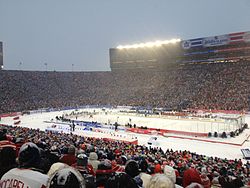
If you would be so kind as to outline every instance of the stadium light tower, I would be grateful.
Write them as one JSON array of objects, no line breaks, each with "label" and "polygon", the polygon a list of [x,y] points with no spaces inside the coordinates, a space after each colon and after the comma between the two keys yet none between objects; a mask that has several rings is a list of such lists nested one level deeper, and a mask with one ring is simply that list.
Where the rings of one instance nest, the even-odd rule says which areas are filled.
[{"label": "stadium light tower", "polygon": [[115,48],[120,49],[124,49],[139,48],[143,48],[147,47],[145,48],[157,47],[168,44],[173,44],[177,43],[181,41],[181,39],[177,39],[179,38],[175,39],[165,40],[161,41],[159,40],[152,42],[141,43],[129,45],[120,45]]},{"label": "stadium light tower", "polygon": [[22,62],[20,60],[19,65],[19,70],[21,70]]},{"label": "stadium light tower", "polygon": [[47,72],[47,65],[49,64],[45,63],[44,64]]}]

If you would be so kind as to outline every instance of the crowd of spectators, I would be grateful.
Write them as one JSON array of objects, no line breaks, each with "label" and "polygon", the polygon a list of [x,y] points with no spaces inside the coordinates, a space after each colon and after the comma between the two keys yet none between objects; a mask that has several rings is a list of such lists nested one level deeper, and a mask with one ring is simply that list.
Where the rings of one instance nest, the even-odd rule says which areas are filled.
[{"label": "crowd of spectators", "polygon": [[242,62],[240,63],[229,63],[209,64],[181,66],[164,71],[142,71],[138,72],[134,71],[126,72],[55,72],[13,71],[0,71],[0,98],[1,104],[0,109],[0,113],[37,109],[39,108],[62,107],[73,107],[81,105],[123,105],[151,107],[159,107],[177,109],[187,107],[199,109],[244,110],[249,110],[250,76],[250,62]]},{"label": "crowd of spectators", "polygon": [[38,130],[20,127],[5,126],[1,126],[0,137],[0,187],[12,187],[24,185],[30,187],[72,187],[76,188],[81,187],[91,187],[118,188],[125,187],[136,188],[143,187],[147,188],[200,187],[208,188],[212,187],[233,188],[246,186],[250,183],[249,174],[250,163],[244,163],[239,159],[231,160],[201,155],[187,151],[176,151],[170,150],[164,151],[160,148],[149,148],[145,146],[129,144],[127,143],[79,136],[72,134],[45,132]]}]

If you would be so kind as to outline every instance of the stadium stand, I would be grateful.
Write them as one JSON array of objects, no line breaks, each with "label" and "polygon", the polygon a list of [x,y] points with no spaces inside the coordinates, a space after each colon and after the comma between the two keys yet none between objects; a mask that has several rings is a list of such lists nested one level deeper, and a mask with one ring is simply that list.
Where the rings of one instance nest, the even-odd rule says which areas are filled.
[{"label": "stadium stand", "polygon": [[68,106],[75,107],[81,105],[122,105],[160,107],[173,109],[192,108],[200,109],[245,110],[249,110],[250,76],[250,62],[240,62],[236,63],[225,63],[182,66],[165,71],[118,72],[44,72],[22,71],[1,71],[0,76],[0,98],[1,104],[0,109],[0,113],[15,112],[19,111],[32,110],[40,108],[48,108],[52,107],[57,108]]},{"label": "stadium stand", "polygon": [[[175,183],[179,186],[187,186],[193,183],[203,185],[207,187],[213,187],[218,186],[226,188],[233,187],[240,187],[249,183],[249,161],[244,165],[240,159],[231,160],[201,155],[187,151],[178,151],[168,150],[165,152],[159,148],[149,148],[145,146],[127,144],[122,142],[114,141],[106,141],[102,139],[83,137],[71,134],[46,132],[22,127],[2,126],[1,131],[8,135],[11,139],[9,142],[15,143],[20,145],[20,139],[22,143],[29,142],[33,142],[40,148],[41,158],[39,165],[34,170],[40,173],[47,174],[51,166],[55,163],[59,162],[60,156],[64,156],[74,145],[75,151],[75,155],[85,154],[85,157],[95,154],[97,158],[98,165],[96,175],[85,170],[81,172],[86,181],[86,188],[96,186],[94,182],[97,182],[99,187],[105,186],[105,183],[109,178],[114,179],[120,172],[127,173],[130,177],[130,181],[134,182],[139,188],[143,180],[150,184],[149,178],[145,179],[145,173],[151,176],[157,173],[165,174],[169,177],[173,184]],[[4,169],[20,168],[12,158],[5,158],[5,164],[0,161],[1,177],[5,173]],[[10,148],[10,151],[0,152],[0,157],[8,156],[8,153],[13,153]],[[18,154],[22,153],[22,157],[29,156],[33,156],[29,153],[23,154],[21,148]],[[1,149],[9,146],[2,144]],[[31,161],[27,157],[21,160]],[[7,181],[0,181],[0,185],[4,185],[2,184]],[[131,176],[130,172],[138,172]],[[7,136],[5,136],[1,142],[4,142]],[[137,166],[135,162],[131,163],[131,160],[138,162]],[[53,171],[57,170],[53,166]],[[91,166],[89,162],[87,166]]]}]

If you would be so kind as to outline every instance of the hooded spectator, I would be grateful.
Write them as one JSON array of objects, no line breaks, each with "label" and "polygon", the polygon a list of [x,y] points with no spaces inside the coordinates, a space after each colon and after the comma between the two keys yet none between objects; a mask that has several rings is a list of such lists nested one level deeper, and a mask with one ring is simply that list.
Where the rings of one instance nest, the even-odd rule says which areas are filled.
[{"label": "hooded spectator", "polygon": [[155,174],[150,180],[146,188],[174,188],[174,183],[164,174]]},{"label": "hooded spectator", "polygon": [[59,162],[55,163],[51,166],[49,171],[48,171],[47,175],[50,176],[55,172],[61,169],[69,167],[67,164]]},{"label": "hooded spectator", "polygon": [[88,162],[91,166],[92,164],[92,166],[94,170],[95,173],[98,168],[99,163],[100,165],[100,160],[99,162],[98,157],[96,153],[94,152],[90,152],[88,160]]},{"label": "hooded spectator", "polygon": [[166,165],[164,168],[164,174],[175,184],[175,188],[182,188],[182,186],[176,184],[176,173],[174,169],[170,166]]},{"label": "hooded spectator", "polygon": [[183,178],[183,187],[185,188],[192,183],[196,183],[201,184],[201,179],[199,174],[197,170],[192,166],[192,167],[184,171]]}]

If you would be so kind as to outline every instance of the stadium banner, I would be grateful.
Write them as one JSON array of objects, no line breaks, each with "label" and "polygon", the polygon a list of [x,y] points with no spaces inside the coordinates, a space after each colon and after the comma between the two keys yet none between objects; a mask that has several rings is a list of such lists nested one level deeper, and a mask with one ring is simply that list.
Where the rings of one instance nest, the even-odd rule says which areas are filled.
[{"label": "stadium banner", "polygon": [[184,40],[182,43],[182,47],[185,49],[189,49],[189,48],[202,46],[203,44],[202,45],[203,38],[196,38],[198,39]]},{"label": "stadium banner", "polygon": [[246,32],[239,32],[237,33],[233,33],[229,34],[230,43],[241,42],[245,40],[243,38]]},{"label": "stadium banner", "polygon": [[215,36],[202,38],[193,39],[185,40],[182,41],[181,44],[183,48],[183,49],[187,49],[195,47],[209,47],[225,45],[238,42],[250,42],[250,32],[239,32],[237,33],[233,33],[222,35]]},{"label": "stadium banner", "polygon": [[243,37],[244,41],[246,42],[250,42],[250,32],[246,32]]},{"label": "stadium banner", "polygon": [[222,35],[220,36],[208,37],[203,39],[203,46],[207,47],[218,46],[224,45],[228,44],[229,40],[229,39],[228,35]]}]

